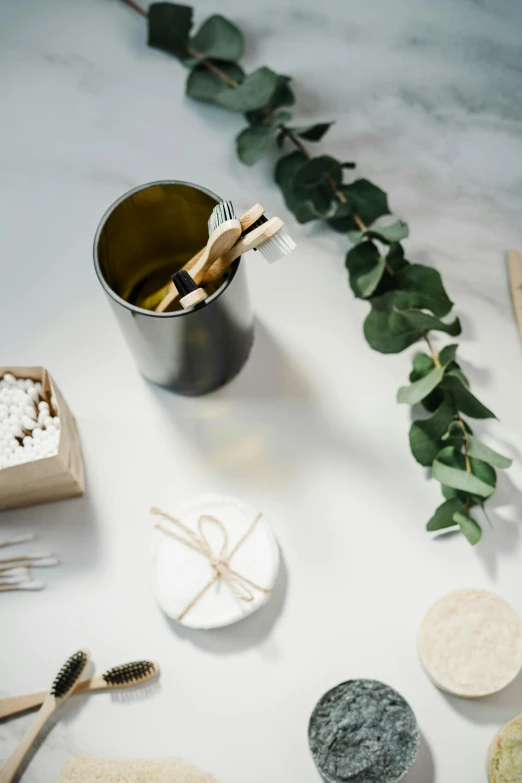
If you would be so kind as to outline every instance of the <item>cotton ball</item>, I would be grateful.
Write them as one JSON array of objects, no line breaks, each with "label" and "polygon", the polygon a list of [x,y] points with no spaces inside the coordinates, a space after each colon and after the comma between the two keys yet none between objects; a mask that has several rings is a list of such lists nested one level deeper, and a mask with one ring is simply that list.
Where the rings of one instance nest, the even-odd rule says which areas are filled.
[{"label": "cotton ball", "polygon": [[36,423],[33,419],[28,416],[23,416],[22,419],[22,424],[24,429],[30,431],[35,429],[37,425],[36,424]]},{"label": "cotton ball", "polygon": [[10,373],[6,373],[3,377],[4,382],[9,385],[12,385],[16,383],[16,378]]},{"label": "cotton ball", "polygon": [[28,405],[23,410],[24,414],[34,420],[36,420],[37,416],[34,406]]},{"label": "cotton ball", "polygon": [[49,408],[49,404],[45,400],[38,402],[38,407],[39,411],[47,410],[48,412]]},{"label": "cotton ball", "polygon": [[60,419],[58,416],[54,416],[53,419],[54,426],[58,429],[60,428]]},{"label": "cotton ball", "polygon": [[52,423],[47,426],[46,431],[47,432],[49,437],[55,436],[58,432],[55,426]]},{"label": "cotton ball", "polygon": [[32,434],[33,438],[39,440],[42,438],[43,432],[41,428],[37,427],[35,427],[32,432]]}]

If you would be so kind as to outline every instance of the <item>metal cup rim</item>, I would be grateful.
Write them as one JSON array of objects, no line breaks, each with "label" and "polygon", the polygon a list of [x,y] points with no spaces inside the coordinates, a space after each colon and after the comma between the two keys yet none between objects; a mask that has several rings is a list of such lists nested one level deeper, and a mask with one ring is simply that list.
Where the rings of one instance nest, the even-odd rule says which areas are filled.
[{"label": "metal cup rim", "polygon": [[[169,318],[182,317],[193,312],[195,308],[165,313],[160,313],[133,305],[121,297],[109,286],[102,273],[98,256],[98,247],[101,234],[110,216],[121,203],[139,191],[158,185],[181,185],[196,189],[214,198],[217,202],[222,201],[215,193],[208,189],[190,182],[178,180],[156,180],[138,186],[124,193],[109,206],[104,213],[99,223],[95,234],[93,248],[93,257],[95,272],[104,291],[116,302],[132,312],[158,318]],[[231,283],[237,271],[241,257],[230,266],[230,272],[220,287],[210,296],[205,300],[207,305],[211,303],[223,293]]]}]

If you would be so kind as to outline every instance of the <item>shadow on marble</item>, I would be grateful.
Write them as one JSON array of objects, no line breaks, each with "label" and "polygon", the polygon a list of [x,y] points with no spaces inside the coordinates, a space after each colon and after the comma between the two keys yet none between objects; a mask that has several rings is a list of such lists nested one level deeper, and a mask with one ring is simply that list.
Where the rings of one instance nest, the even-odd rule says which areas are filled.
[{"label": "shadow on marble", "polygon": [[435,767],[432,753],[424,736],[421,731],[420,738],[420,742],[418,754],[415,763],[411,769],[402,780],[403,783],[434,783],[435,779]]},{"label": "shadow on marble", "polygon": [[503,724],[522,713],[522,671],[513,682],[501,691],[490,696],[478,699],[464,699],[442,692],[445,699],[451,708],[468,720],[474,723],[492,725],[492,736],[501,724]]},{"label": "shadow on marble", "polygon": [[372,471],[389,469],[389,460],[381,447],[373,449],[359,438],[350,438],[350,431],[328,421],[319,409],[312,389],[300,369],[263,324],[258,322],[253,350],[248,362],[236,379],[222,389],[203,397],[185,398],[150,384],[148,388],[154,400],[161,409],[161,417],[167,427],[171,425],[174,439],[184,438],[188,451],[195,451],[213,474],[252,489],[267,490],[283,490],[292,485],[304,462],[322,453],[339,455],[343,460]]},{"label": "shadow on marble", "polygon": [[283,554],[280,550],[280,570],[270,599],[264,607],[239,622],[227,627],[209,630],[200,630],[187,628],[168,617],[163,615],[170,628],[180,639],[185,640],[204,650],[217,654],[233,654],[252,647],[256,647],[268,638],[283,610],[288,584],[288,572]]},{"label": "shadow on marble", "polygon": [[87,493],[81,497],[5,511],[0,514],[0,538],[4,537],[2,527],[4,523],[9,525],[9,533],[34,533],[36,537],[35,541],[15,552],[22,552],[50,550],[56,554],[62,564],[59,568],[38,572],[45,582],[47,576],[54,581],[66,580],[69,571],[67,565],[73,566],[75,572],[81,569],[88,568],[97,560],[100,549],[98,525],[97,517],[88,488]]},{"label": "shadow on marble", "polygon": [[[93,696],[71,697],[45,724],[31,748],[12,783],[17,783],[23,779],[24,783],[31,783],[37,780],[41,780],[42,767],[55,769],[53,779],[57,779],[61,765],[67,756],[73,755],[77,752],[73,742],[70,737],[67,727],[85,707],[87,700]],[[0,765],[14,750],[36,718],[35,712],[2,720],[0,724],[2,729],[0,736]]]}]

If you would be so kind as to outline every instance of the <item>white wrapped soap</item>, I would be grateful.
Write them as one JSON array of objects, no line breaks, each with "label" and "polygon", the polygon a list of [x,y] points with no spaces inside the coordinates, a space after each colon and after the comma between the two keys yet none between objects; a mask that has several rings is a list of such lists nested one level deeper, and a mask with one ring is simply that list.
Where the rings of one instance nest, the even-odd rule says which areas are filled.
[{"label": "white wrapped soap", "polygon": [[218,628],[232,624],[250,615],[266,603],[274,586],[279,568],[279,554],[277,542],[268,524],[257,510],[238,500],[208,493],[192,499],[173,510],[152,509],[156,523],[152,544],[152,576],[153,588],[159,605],[168,616],[188,627],[196,629]]}]

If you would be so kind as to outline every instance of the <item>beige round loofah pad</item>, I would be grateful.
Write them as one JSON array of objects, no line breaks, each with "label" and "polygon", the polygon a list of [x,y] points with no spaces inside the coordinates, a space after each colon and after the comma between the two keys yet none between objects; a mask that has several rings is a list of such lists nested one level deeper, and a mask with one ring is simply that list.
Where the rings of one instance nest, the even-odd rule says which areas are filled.
[{"label": "beige round loofah pad", "polygon": [[218,783],[211,775],[205,773],[192,763],[182,758],[174,757],[153,760],[111,759],[83,756],[78,756],[68,759],[65,763],[61,772],[60,783]]},{"label": "beige round loofah pad", "polygon": [[503,726],[491,742],[489,749],[487,763],[487,773],[489,783],[521,783],[522,779],[522,714]]},{"label": "beige round loofah pad", "polygon": [[467,698],[476,698],[497,692],[510,683],[518,674],[522,666],[522,623],[510,605],[499,596],[484,590],[474,589],[458,589],[442,597],[430,608],[421,625],[418,638],[418,651],[423,666],[434,683],[440,688],[452,694]]}]

